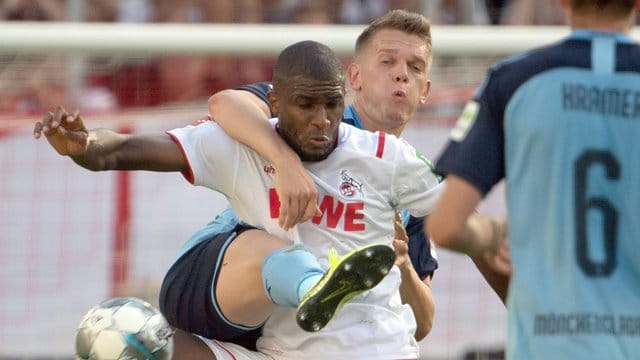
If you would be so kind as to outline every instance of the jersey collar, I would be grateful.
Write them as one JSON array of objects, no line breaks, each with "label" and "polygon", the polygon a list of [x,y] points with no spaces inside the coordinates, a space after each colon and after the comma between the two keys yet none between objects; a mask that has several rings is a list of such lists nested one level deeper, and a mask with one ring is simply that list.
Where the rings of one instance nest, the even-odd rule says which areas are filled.
[{"label": "jersey collar", "polygon": [[611,37],[615,38],[616,42],[625,43],[632,43],[636,42],[627,34],[618,32],[612,32],[598,31],[587,29],[576,29],[571,33],[569,37],[570,39],[587,40],[593,39],[595,37]]},{"label": "jersey collar", "polygon": [[351,104],[345,106],[343,116],[343,122],[345,122],[359,129],[363,129],[363,127],[359,118],[356,113],[353,105]]}]

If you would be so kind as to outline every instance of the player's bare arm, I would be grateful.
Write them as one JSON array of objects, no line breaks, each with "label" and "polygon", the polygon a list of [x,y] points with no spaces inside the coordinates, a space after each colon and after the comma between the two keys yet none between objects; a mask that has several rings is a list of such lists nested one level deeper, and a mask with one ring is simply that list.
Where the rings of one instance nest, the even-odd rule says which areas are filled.
[{"label": "player's bare arm", "polygon": [[503,252],[508,251],[506,233],[507,221],[501,221],[476,213],[475,208],[482,198],[481,192],[465,180],[454,175],[448,175],[447,184],[441,199],[427,221],[427,230],[436,244],[452,250],[465,253],[473,258],[484,257],[487,265],[491,266],[494,271],[501,273],[510,272],[510,262]]},{"label": "player's bare arm", "polygon": [[[472,257],[471,258],[479,271],[504,304],[506,305],[506,301],[508,293],[509,282],[512,269],[510,251],[507,240],[501,243],[501,244],[497,252],[493,252],[478,256]],[[502,231],[506,231],[506,223],[503,225],[498,225]]]},{"label": "player's bare arm", "polygon": [[275,165],[275,185],[281,205],[279,223],[283,229],[289,229],[298,223],[306,221],[315,215],[320,215],[320,211],[317,205],[317,189],[312,179],[303,167],[299,157],[277,134],[267,122],[271,113],[267,104],[250,92],[241,90],[225,90],[213,95],[208,102],[209,111],[214,120],[233,138],[252,148]]},{"label": "player's bare arm", "polygon": [[397,213],[394,223],[395,233],[393,245],[396,255],[396,260],[395,264],[399,267],[402,279],[399,290],[403,303],[409,304],[413,310],[417,325],[415,334],[415,338],[419,341],[428,335],[432,328],[435,309],[434,301],[431,289],[431,278],[428,276],[422,281],[413,266],[410,259],[408,242],[410,240],[404,227],[399,213]]},{"label": "player's bare arm", "polygon": [[182,171],[187,169],[187,164],[178,146],[167,134],[137,135],[120,134],[110,130],[104,129],[87,130],[79,112],[69,113],[61,106],[57,106],[53,112],[49,112],[44,115],[41,121],[36,122],[34,129],[34,137],[37,139],[44,135],[50,144],[59,154],[71,157],[78,165],[93,171],[116,170]]}]

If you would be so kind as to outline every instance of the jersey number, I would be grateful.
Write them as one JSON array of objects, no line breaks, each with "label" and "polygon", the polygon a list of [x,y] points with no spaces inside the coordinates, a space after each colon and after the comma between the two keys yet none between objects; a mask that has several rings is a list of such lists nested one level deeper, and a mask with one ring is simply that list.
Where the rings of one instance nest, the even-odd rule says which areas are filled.
[{"label": "jersey number", "polygon": [[[618,212],[607,198],[587,195],[587,180],[589,169],[593,166],[605,166],[607,180],[617,180],[620,175],[620,165],[614,156],[609,151],[588,150],[582,153],[574,163],[575,183],[575,217],[576,253],[578,265],[587,276],[594,277],[606,277],[612,273],[616,264],[616,251]],[[587,219],[589,211],[599,211],[602,217],[603,225],[603,243],[605,255],[603,261],[595,261],[588,255],[588,248],[589,234],[587,230]]]}]

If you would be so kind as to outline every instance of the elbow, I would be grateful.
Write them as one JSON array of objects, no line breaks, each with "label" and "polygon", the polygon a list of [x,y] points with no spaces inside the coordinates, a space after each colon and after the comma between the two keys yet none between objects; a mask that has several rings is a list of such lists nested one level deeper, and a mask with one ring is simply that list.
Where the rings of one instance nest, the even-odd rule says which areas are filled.
[{"label": "elbow", "polygon": [[415,333],[415,338],[418,342],[422,340],[429,334],[432,329],[433,323],[431,319],[427,320],[429,321],[423,321],[423,323],[418,326]]},{"label": "elbow", "polygon": [[226,104],[229,104],[231,98],[235,90],[228,89],[217,92],[210,97],[207,102],[209,114],[215,119],[214,115],[220,108]]},{"label": "elbow", "polygon": [[415,333],[415,338],[418,342],[422,340],[431,332],[433,325],[433,319],[435,311],[435,307],[433,303],[432,298],[428,305],[427,313],[422,316],[417,318],[417,325]]}]

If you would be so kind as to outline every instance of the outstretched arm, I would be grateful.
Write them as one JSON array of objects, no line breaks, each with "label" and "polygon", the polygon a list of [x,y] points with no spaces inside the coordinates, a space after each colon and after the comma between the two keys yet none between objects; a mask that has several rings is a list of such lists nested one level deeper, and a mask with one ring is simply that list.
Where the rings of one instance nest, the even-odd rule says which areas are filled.
[{"label": "outstretched arm", "polygon": [[213,95],[208,102],[209,111],[214,120],[221,126],[228,135],[250,147],[274,164],[275,172],[275,184],[281,205],[279,222],[280,226],[286,230],[301,222],[309,220],[312,216],[321,214],[317,204],[317,190],[313,180],[304,168],[298,156],[281,138],[273,129],[267,121],[271,115],[268,105],[255,95],[247,91],[241,90],[224,90]]},{"label": "outstretched arm", "polygon": [[106,129],[87,130],[81,117],[78,112],[69,113],[59,105],[54,111],[46,113],[41,121],[36,122],[34,129],[34,136],[37,140],[44,134],[50,144],[59,154],[71,157],[78,165],[93,171],[117,170],[184,171],[188,166],[178,146],[167,134],[137,135],[122,134]]},{"label": "outstretched arm", "polygon": [[466,181],[454,175],[448,175],[447,184],[443,194],[427,222],[428,233],[437,245],[456,251],[468,254],[472,259],[482,274],[504,303],[506,299],[508,285],[511,269],[507,239],[507,221],[495,219],[475,213],[475,208],[482,198],[482,194],[472,185]]},{"label": "outstretched arm", "polygon": [[395,234],[393,245],[396,255],[396,264],[399,268],[401,272],[401,282],[399,290],[401,297],[403,303],[410,305],[413,311],[417,326],[415,334],[415,338],[419,341],[428,335],[432,328],[433,320],[435,309],[434,301],[431,289],[431,278],[428,276],[422,281],[413,266],[409,255],[408,236],[406,230],[402,224],[402,220],[399,214],[396,214],[396,218],[394,222]]}]

